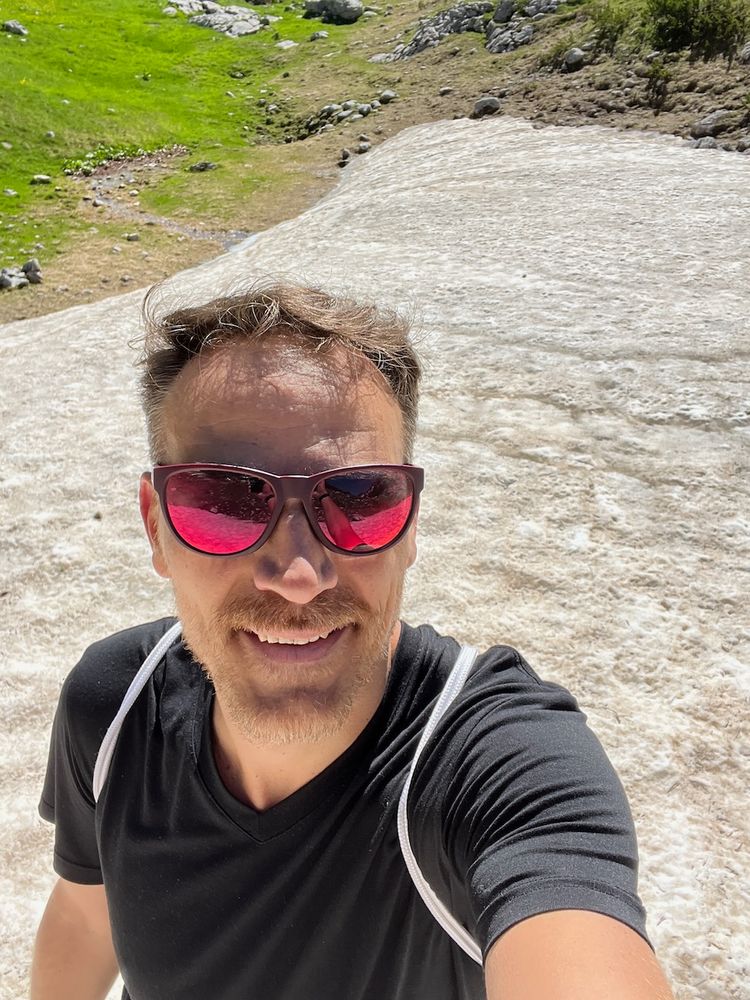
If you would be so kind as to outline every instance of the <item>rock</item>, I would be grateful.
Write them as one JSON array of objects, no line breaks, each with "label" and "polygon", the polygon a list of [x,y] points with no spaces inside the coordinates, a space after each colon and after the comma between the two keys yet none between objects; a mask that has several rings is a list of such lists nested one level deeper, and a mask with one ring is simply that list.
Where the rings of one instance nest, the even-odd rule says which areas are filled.
[{"label": "rock", "polygon": [[380,94],[378,99],[380,103],[384,105],[388,104],[397,99],[398,95],[396,92],[390,89],[386,89]]},{"label": "rock", "polygon": [[370,137],[364,134],[360,134],[358,137],[358,141],[361,142],[370,142]]},{"label": "rock", "polygon": [[123,284],[127,284],[133,281],[133,277],[130,275],[126,274],[121,276],[120,281]]},{"label": "rock", "polygon": [[217,164],[210,161],[198,161],[192,164],[187,168],[189,172],[199,173],[202,172],[206,172],[217,168]]},{"label": "rock", "polygon": [[738,57],[740,62],[744,64],[750,64],[750,41],[748,41],[743,47],[740,52]]},{"label": "rock", "polygon": [[493,54],[499,54],[512,51],[521,46],[530,43],[535,33],[531,24],[527,23],[517,27],[512,26],[503,28],[497,28],[490,37],[486,45],[487,51]]},{"label": "rock", "polygon": [[336,24],[348,24],[356,22],[364,14],[364,6],[361,0],[305,0],[305,17],[319,17],[325,21]]},{"label": "rock", "polygon": [[745,137],[740,139],[737,143],[736,150],[741,153],[750,151],[750,137]]},{"label": "rock", "polygon": [[140,235],[137,233],[130,233],[125,236],[126,241],[131,242],[136,242],[140,241]]},{"label": "rock", "polygon": [[693,124],[690,130],[690,135],[695,139],[700,139],[706,137],[713,137],[717,135],[731,127],[733,123],[733,115],[728,109],[718,109]]},{"label": "rock", "polygon": [[4,267],[0,270],[0,289],[5,289],[9,290],[26,287],[31,283],[29,277],[21,268],[15,267],[8,268]]},{"label": "rock", "polygon": [[18,193],[14,189],[6,188],[2,193],[7,197],[18,197]]},{"label": "rock", "polygon": [[12,150],[13,146],[10,142],[6,141],[2,141],[0,144],[1,147],[6,150]]},{"label": "rock", "polygon": [[582,49],[574,47],[568,50],[563,58],[563,65],[562,67],[565,72],[573,72],[581,68],[584,64],[585,58],[585,54]]},{"label": "rock", "polygon": [[37,174],[32,177],[30,181],[30,185],[46,185],[51,183],[52,179],[49,175],[41,174]]},{"label": "rock", "polygon": [[371,147],[370,142],[360,142],[357,147],[356,153],[361,155],[369,151]]},{"label": "rock", "polygon": [[360,116],[365,117],[371,113],[371,108],[370,104],[358,104],[356,110]]},{"label": "rock", "polygon": [[4,22],[2,28],[7,33],[19,36],[28,36],[28,31],[18,20],[9,20]]},{"label": "rock", "polygon": [[443,97],[453,93],[453,88],[448,86],[444,86],[439,89],[439,96]]},{"label": "rock", "polygon": [[283,50],[287,50],[298,46],[299,43],[292,40],[283,40],[276,43],[276,47]]},{"label": "rock", "polygon": [[452,34],[484,31],[484,23],[483,16],[493,9],[493,4],[489,2],[474,2],[461,5],[442,11],[429,18],[422,20],[409,44],[397,46],[392,53],[379,61],[395,61],[409,58],[428,48],[437,46],[442,39]]},{"label": "rock", "polygon": [[373,99],[370,103],[371,108],[372,110],[376,110],[381,107],[381,102],[377,99]]},{"label": "rock", "polygon": [[98,207],[102,207],[106,204],[105,203],[104,201],[98,198],[94,198],[92,202],[93,207],[100,208]]},{"label": "rock", "polygon": [[475,102],[473,110],[470,116],[473,120],[499,113],[502,107],[500,100],[496,97],[488,95],[484,95]]},{"label": "rock", "polygon": [[45,138],[49,139],[53,139],[57,136],[53,130],[48,130],[45,134]]},{"label": "rock", "polygon": [[351,151],[347,148],[343,148],[340,153],[340,160],[348,160],[351,156]]},{"label": "rock", "polygon": [[515,7],[515,0],[501,0],[494,13],[492,19],[495,23],[500,24],[507,23],[512,17]]},{"label": "rock", "polygon": [[31,273],[41,273],[41,267],[39,262],[37,258],[33,258],[23,264],[21,269],[27,276]]},{"label": "rock", "polygon": [[716,139],[711,136],[705,136],[694,141],[694,148],[701,149],[717,149],[719,145]]},{"label": "rock", "polygon": [[309,41],[315,41],[321,39],[325,39],[329,37],[329,32],[324,30],[320,30],[313,33],[310,37]]},{"label": "rock", "polygon": [[116,244],[112,246],[111,251],[114,254],[118,254],[122,252],[122,248],[118,245]]},{"label": "rock", "polygon": [[172,17],[176,16],[178,12],[176,8],[172,6],[168,6],[163,9],[162,13],[166,16]]},{"label": "rock", "polygon": [[202,8],[204,13],[189,17],[191,24],[206,27],[233,37],[240,37],[257,33],[263,26],[260,17],[254,11],[236,6],[222,7],[207,0],[202,0]]}]

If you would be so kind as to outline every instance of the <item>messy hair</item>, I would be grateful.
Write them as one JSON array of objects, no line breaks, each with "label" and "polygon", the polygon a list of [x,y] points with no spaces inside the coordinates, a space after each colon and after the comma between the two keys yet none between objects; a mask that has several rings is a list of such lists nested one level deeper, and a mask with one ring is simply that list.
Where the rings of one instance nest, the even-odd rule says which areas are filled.
[{"label": "messy hair", "polygon": [[144,305],[145,341],[140,361],[142,368],[141,389],[151,455],[154,462],[163,461],[165,447],[162,416],[164,401],[171,385],[189,361],[217,347],[239,341],[255,341],[271,337],[291,338],[303,348],[324,354],[336,347],[342,347],[350,354],[366,358],[380,373],[401,411],[403,420],[405,461],[411,458],[416,428],[420,364],[411,342],[409,322],[398,313],[301,285],[278,282],[256,285],[242,292],[216,298],[204,304],[184,306],[161,316],[157,312],[151,291]]}]

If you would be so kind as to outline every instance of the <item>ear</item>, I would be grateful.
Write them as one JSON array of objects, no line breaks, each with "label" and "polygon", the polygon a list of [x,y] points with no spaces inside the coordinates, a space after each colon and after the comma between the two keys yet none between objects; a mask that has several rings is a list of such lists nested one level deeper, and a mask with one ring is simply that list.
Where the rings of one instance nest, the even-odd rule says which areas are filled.
[{"label": "ear", "polygon": [[417,547],[416,538],[418,518],[418,511],[412,523],[409,528],[404,541],[407,561],[406,568],[411,567],[416,560],[417,554]]},{"label": "ear", "polygon": [[169,579],[170,575],[161,542],[161,533],[159,501],[151,480],[150,473],[144,472],[141,476],[139,490],[139,501],[141,515],[152,552],[152,564],[157,574],[162,577]]}]

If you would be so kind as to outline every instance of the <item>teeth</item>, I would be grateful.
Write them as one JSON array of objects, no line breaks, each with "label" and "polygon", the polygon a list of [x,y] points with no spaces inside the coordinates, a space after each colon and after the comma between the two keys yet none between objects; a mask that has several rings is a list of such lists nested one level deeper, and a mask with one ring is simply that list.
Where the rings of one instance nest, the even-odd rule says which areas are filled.
[{"label": "teeth", "polygon": [[258,639],[262,642],[272,644],[306,645],[319,640],[327,638],[334,629],[332,629],[316,636],[305,639],[294,639],[274,636],[262,633],[255,632]]}]

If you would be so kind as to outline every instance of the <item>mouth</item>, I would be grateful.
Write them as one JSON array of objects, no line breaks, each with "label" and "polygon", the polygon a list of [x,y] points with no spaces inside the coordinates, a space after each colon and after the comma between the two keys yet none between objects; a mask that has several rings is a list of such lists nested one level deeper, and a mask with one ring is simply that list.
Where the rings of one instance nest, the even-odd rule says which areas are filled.
[{"label": "mouth", "polygon": [[296,663],[313,662],[326,656],[343,637],[353,629],[353,625],[348,625],[321,632],[306,630],[286,630],[278,633],[247,631],[242,630],[238,633],[242,641],[250,646],[255,654],[272,661],[280,663]]}]

